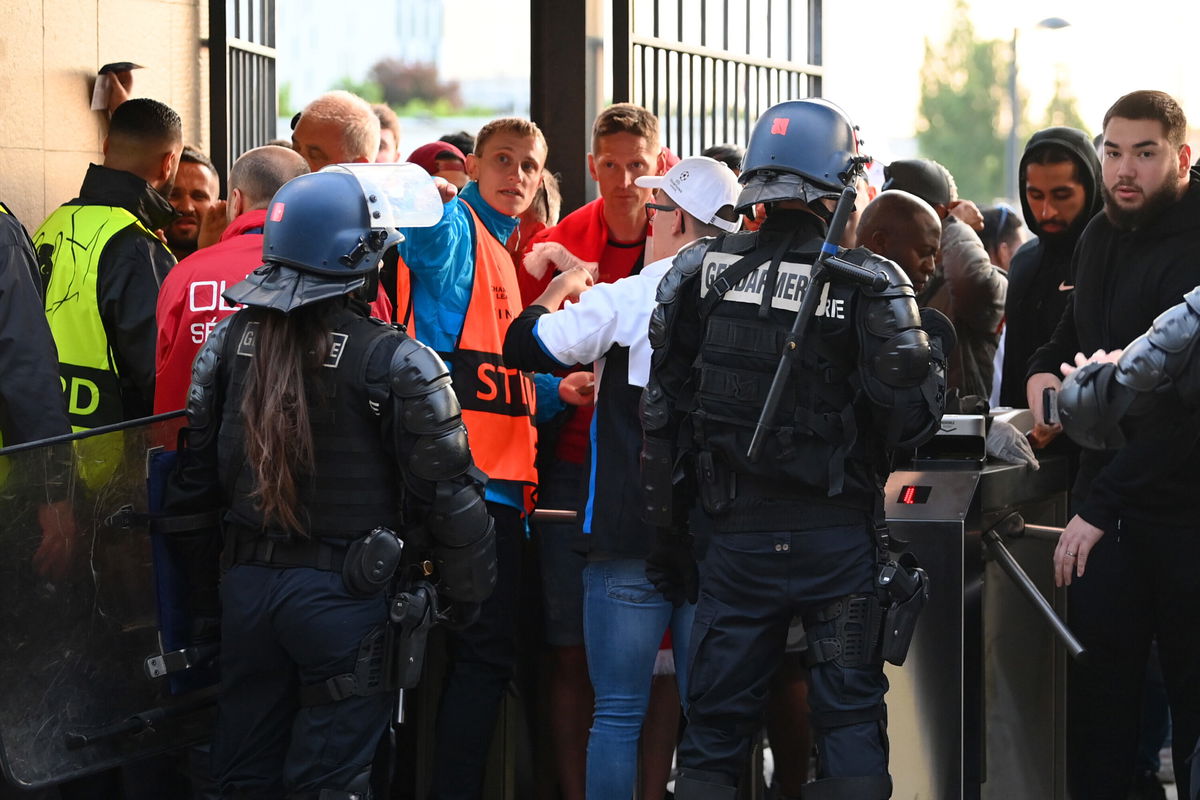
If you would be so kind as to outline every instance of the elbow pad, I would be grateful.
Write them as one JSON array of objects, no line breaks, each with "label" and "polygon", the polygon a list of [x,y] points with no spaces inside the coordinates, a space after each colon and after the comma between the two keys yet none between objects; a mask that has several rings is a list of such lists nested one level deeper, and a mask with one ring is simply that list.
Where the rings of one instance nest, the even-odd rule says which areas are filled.
[{"label": "elbow pad", "polygon": [[1125,444],[1125,437],[1119,426],[1120,421],[1137,395],[1136,391],[1115,380],[1117,369],[1113,364],[1092,363],[1076,370],[1065,379],[1059,395],[1060,418],[1065,432],[1076,442],[1085,448],[1101,450],[1117,449]]},{"label": "elbow pad", "polygon": [[494,522],[488,515],[487,527],[480,538],[473,543],[462,547],[436,546],[433,554],[442,592],[453,601],[468,603],[480,603],[489,597],[496,584],[497,573]]},{"label": "elbow pad", "polygon": [[648,524],[661,528],[671,528],[675,523],[673,506],[674,478],[673,448],[668,440],[652,436],[645,436],[640,457],[641,477],[643,493],[643,518]]},{"label": "elbow pad", "polygon": [[1188,368],[1188,356],[1200,333],[1200,287],[1185,295],[1185,301],[1165,311],[1154,320],[1150,329],[1127,346],[1118,362],[1116,381],[1138,393],[1154,392],[1165,388],[1180,377],[1180,373]]},{"label": "elbow pad", "polygon": [[444,362],[432,349],[411,338],[405,338],[397,348],[390,364],[391,388],[397,433],[415,436],[415,440],[409,449],[409,459],[405,466],[415,477],[434,482],[454,478],[465,473],[472,463],[466,429],[462,422],[459,403],[453,391],[449,374]]},{"label": "elbow pad", "polygon": [[232,317],[223,320],[215,327],[193,361],[191,382],[189,386],[186,406],[189,429],[189,446],[198,446],[201,442],[193,440],[191,436],[206,437],[216,421],[218,388],[217,383],[221,358]]}]

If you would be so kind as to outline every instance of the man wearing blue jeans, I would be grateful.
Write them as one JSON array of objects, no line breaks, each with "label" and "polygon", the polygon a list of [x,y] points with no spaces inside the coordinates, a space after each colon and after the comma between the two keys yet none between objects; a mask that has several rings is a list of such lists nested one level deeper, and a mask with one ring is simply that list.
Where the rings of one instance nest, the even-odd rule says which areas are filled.
[{"label": "man wearing blue jeans", "polygon": [[[597,703],[588,745],[586,793],[589,800],[627,800],[634,788],[638,742],[649,698],[655,658],[664,632],[670,627],[681,696],[685,694],[686,663],[694,605],[675,607],[660,595],[646,577],[645,562],[654,534],[640,518],[642,499],[637,462],[642,440],[637,409],[649,369],[648,326],[658,282],[680,248],[704,236],[736,231],[739,224],[732,208],[738,189],[735,176],[727,167],[708,158],[686,158],[662,176],[640,176],[637,185],[657,190],[646,212],[652,213],[650,246],[653,262],[627,278],[593,287],[590,274],[580,267],[557,275],[542,295],[513,322],[505,341],[505,361],[521,369],[548,370],[595,362],[597,404],[593,419],[589,491],[584,523],[589,559],[584,571],[584,640]],[[551,314],[566,297],[581,294],[579,301]]]}]

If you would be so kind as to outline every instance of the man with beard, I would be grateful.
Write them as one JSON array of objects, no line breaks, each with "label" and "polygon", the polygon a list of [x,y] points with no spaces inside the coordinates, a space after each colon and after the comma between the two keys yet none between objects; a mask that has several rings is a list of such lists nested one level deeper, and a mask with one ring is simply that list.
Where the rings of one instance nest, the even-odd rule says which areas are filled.
[{"label": "man with beard", "polygon": [[180,261],[198,250],[203,244],[198,241],[202,224],[209,209],[219,202],[220,184],[214,165],[204,153],[190,146],[185,146],[181,154],[176,178],[168,199],[179,215],[163,231],[172,254]]},{"label": "man with beard", "polygon": [[[1132,777],[1147,656],[1152,638],[1156,637],[1173,718],[1173,747],[1176,763],[1184,763],[1200,733],[1200,638],[1195,636],[1195,621],[1200,615],[1200,587],[1193,568],[1200,560],[1200,416],[1168,395],[1155,413],[1127,421],[1125,444],[1114,450],[1084,450],[1072,497],[1076,513],[1063,532],[1053,558],[1057,584],[1069,586],[1069,623],[1092,657],[1086,668],[1072,668],[1068,701],[1068,781],[1072,796],[1092,799],[1125,798]],[[1076,353],[1123,348],[1200,282],[1200,175],[1189,174],[1190,148],[1185,144],[1186,118],[1176,101],[1160,91],[1137,91],[1120,98],[1105,115],[1101,158],[1105,210],[1088,224],[1074,250],[1075,291],[1053,336],[1031,359],[1026,397],[1036,417],[1041,418],[1043,389],[1061,389],[1060,364],[1073,362]],[[1190,797],[1188,775],[1177,774],[1179,797]]]},{"label": "man with beard", "polygon": [[[1036,237],[1016,252],[1009,266],[1009,289],[1005,307],[1006,323],[1000,404],[1019,408],[1025,405],[1025,385],[1029,359],[1037,348],[1049,341],[1070,297],[1074,282],[1071,271],[1071,256],[1086,225],[1104,204],[1100,188],[1100,163],[1090,138],[1083,132],[1069,127],[1052,127],[1035,132],[1027,144],[1018,170],[1024,219]],[[1039,419],[1034,431],[1035,442],[1045,447],[1056,433]]]}]

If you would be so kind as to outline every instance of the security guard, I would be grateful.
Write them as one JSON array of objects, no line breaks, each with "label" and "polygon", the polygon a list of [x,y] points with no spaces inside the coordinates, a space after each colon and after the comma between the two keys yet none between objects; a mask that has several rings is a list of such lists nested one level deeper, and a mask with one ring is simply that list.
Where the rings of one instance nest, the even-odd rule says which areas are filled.
[{"label": "security guard", "polygon": [[[758,232],[728,234],[682,250],[660,285],[649,334],[655,352],[643,402],[645,514],[658,528],[658,543],[646,572],[675,603],[699,594],[687,707],[689,720],[679,752],[680,775],[675,794],[681,800],[733,800],[748,757],[750,737],[760,723],[768,684],[783,654],[789,622],[798,612],[808,633],[811,671],[809,700],[819,753],[818,779],[804,797],[867,800],[890,797],[882,661],[889,645],[879,620],[924,597],[917,573],[888,562],[881,495],[891,448],[920,444],[936,430],[944,404],[945,352],[955,338],[947,320],[934,312],[938,330],[923,331],[910,281],[895,264],[862,250],[834,252],[879,276],[871,288],[835,281],[826,285],[763,449],[752,459],[747,448],[827,232],[835,199],[854,181],[863,164],[854,127],[836,106],[817,99],[776,104],[755,124],[743,165],[739,212],[765,202],[768,216]],[[698,577],[685,516],[696,496],[716,531]],[[911,589],[897,598],[883,588],[895,576]]]},{"label": "security guard", "polygon": [[[224,293],[226,300],[249,307],[220,322],[196,358],[188,401],[186,445],[168,491],[167,510],[181,515],[217,506],[224,511],[220,618],[222,691],[211,759],[223,796],[352,800],[368,797],[371,763],[389,716],[391,698],[380,676],[389,606],[386,591],[401,560],[400,530],[411,549],[428,532],[444,615],[464,624],[495,585],[494,525],[483,503],[483,475],[474,468],[461,415],[445,365],[432,350],[393,327],[369,318],[359,290],[373,294],[380,255],[399,240],[398,227],[428,224],[438,218],[440,203],[431,180],[416,166],[337,165],[287,182],[271,200],[264,229],[264,265]],[[212,631],[215,530],[192,532],[192,612]],[[423,191],[430,196],[425,217],[415,220],[410,210]]]},{"label": "security guard", "polygon": [[175,111],[155,100],[140,98],[124,102],[113,114],[103,148],[103,165],[91,164],[77,198],[55,210],[34,233],[33,244],[46,287],[46,313],[58,349],[59,365],[73,429],[78,432],[152,414],[155,356],[155,307],[160,283],[176,260],[153,232],[171,222],[176,213],[166,198],[173,185],[182,148],[181,122]]}]

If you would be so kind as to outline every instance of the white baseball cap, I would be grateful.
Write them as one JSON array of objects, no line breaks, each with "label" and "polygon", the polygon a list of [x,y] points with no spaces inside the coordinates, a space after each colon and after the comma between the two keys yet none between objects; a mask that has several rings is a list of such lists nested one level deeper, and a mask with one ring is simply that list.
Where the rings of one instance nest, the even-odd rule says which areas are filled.
[{"label": "white baseball cap", "polygon": [[702,223],[715,226],[729,232],[736,232],[740,226],[740,217],[733,210],[741,187],[734,172],[723,164],[705,156],[693,156],[681,160],[661,176],[643,176],[636,179],[635,184],[641,188],[661,189],[679,206]]}]

